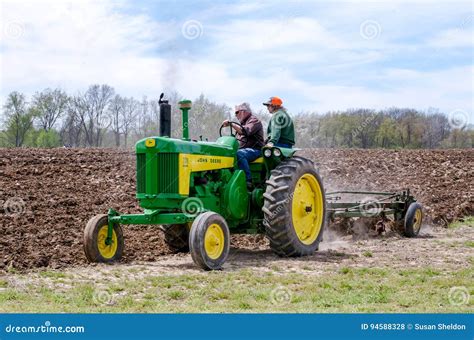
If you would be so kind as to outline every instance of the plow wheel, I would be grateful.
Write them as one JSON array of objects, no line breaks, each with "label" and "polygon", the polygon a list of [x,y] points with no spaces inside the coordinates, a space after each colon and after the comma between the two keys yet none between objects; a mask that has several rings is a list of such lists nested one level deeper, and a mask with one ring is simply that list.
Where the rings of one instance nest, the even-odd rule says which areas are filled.
[{"label": "plow wheel", "polygon": [[107,242],[108,220],[108,215],[104,214],[94,216],[94,217],[89,220],[84,231],[84,252],[89,262],[112,262],[118,260],[122,257],[124,246],[124,242],[122,229],[119,224],[114,224],[112,238]]},{"label": "plow wheel", "polygon": [[298,256],[309,255],[318,249],[322,236],[326,220],[326,201],[322,181],[313,164],[310,160],[300,157],[294,157],[283,162],[271,172],[271,176],[266,182],[267,186],[264,196],[264,223],[266,231],[266,235],[270,242],[271,249],[280,256]]},{"label": "plow wheel", "polygon": [[161,229],[164,231],[165,238],[165,242],[172,251],[177,253],[182,252],[189,252],[189,243],[188,245],[189,237],[189,233],[187,225],[181,224],[173,224],[171,225],[163,225]]},{"label": "plow wheel", "polygon": [[410,237],[415,237],[419,234],[421,227],[423,218],[422,205],[416,202],[410,204],[406,213],[404,223],[404,232],[405,236]]},{"label": "plow wheel", "polygon": [[225,219],[219,214],[212,212],[205,212],[197,216],[192,225],[189,237],[189,243],[191,255],[193,260],[197,265],[206,270],[216,270],[220,269],[226,260],[229,253],[230,243],[230,233]]}]

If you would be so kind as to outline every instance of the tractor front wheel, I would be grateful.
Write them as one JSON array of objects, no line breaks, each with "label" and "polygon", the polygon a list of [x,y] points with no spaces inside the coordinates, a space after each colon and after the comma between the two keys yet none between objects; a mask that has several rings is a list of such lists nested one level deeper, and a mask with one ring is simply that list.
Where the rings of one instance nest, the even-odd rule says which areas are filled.
[{"label": "tractor front wheel", "polygon": [[221,269],[229,254],[230,242],[230,234],[229,229],[225,220],[221,215],[213,212],[204,212],[196,217],[191,227],[189,239],[190,252],[193,260],[197,265],[206,270],[217,270]]},{"label": "tractor front wheel", "polygon": [[415,202],[410,204],[407,210],[404,221],[404,232],[405,236],[410,237],[416,237],[419,233],[421,228],[423,216],[422,207],[420,203]]},{"label": "tractor front wheel", "polygon": [[114,224],[111,240],[107,241],[108,227],[108,215],[104,214],[100,214],[95,216],[89,220],[84,231],[84,252],[89,262],[104,262],[104,263],[116,261],[122,257],[124,245],[123,231],[119,224]]},{"label": "tractor front wheel", "polygon": [[301,256],[313,254],[318,248],[326,221],[326,201],[322,181],[312,162],[305,158],[296,156],[283,162],[271,171],[271,176],[266,182],[266,190],[264,194],[264,222],[266,235],[270,242],[271,249],[280,256]]}]

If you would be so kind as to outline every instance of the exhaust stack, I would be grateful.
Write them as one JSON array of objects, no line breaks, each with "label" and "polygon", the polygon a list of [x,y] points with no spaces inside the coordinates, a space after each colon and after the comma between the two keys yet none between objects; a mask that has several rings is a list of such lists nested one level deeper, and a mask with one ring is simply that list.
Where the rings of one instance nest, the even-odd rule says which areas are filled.
[{"label": "exhaust stack", "polygon": [[171,137],[171,105],[169,105],[168,100],[163,100],[164,94],[165,93],[161,93],[159,100],[160,120],[159,135],[162,136]]}]

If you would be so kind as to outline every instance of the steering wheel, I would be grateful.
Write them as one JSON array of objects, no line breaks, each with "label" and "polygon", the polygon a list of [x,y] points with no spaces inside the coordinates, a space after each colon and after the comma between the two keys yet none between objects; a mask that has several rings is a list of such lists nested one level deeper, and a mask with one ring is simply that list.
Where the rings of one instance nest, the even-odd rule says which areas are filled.
[{"label": "steering wheel", "polygon": [[[248,140],[248,136],[247,132],[241,124],[236,122],[229,122],[230,135],[236,138],[237,132],[233,133],[233,124],[235,124],[239,126],[242,132],[242,134],[240,134],[241,138],[242,139],[238,139],[242,142],[243,145],[247,144]],[[225,126],[222,124],[220,127],[219,131],[219,135],[222,137],[223,136],[222,131],[222,130]]]}]

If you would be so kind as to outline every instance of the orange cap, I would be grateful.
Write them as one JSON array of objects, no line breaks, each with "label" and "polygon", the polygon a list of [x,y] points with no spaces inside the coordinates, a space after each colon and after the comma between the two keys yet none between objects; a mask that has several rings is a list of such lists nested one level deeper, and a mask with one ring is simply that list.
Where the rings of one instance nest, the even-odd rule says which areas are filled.
[{"label": "orange cap", "polygon": [[270,97],[269,101],[268,101],[262,104],[267,106],[269,105],[276,106],[282,106],[283,102],[282,101],[279,97]]}]

